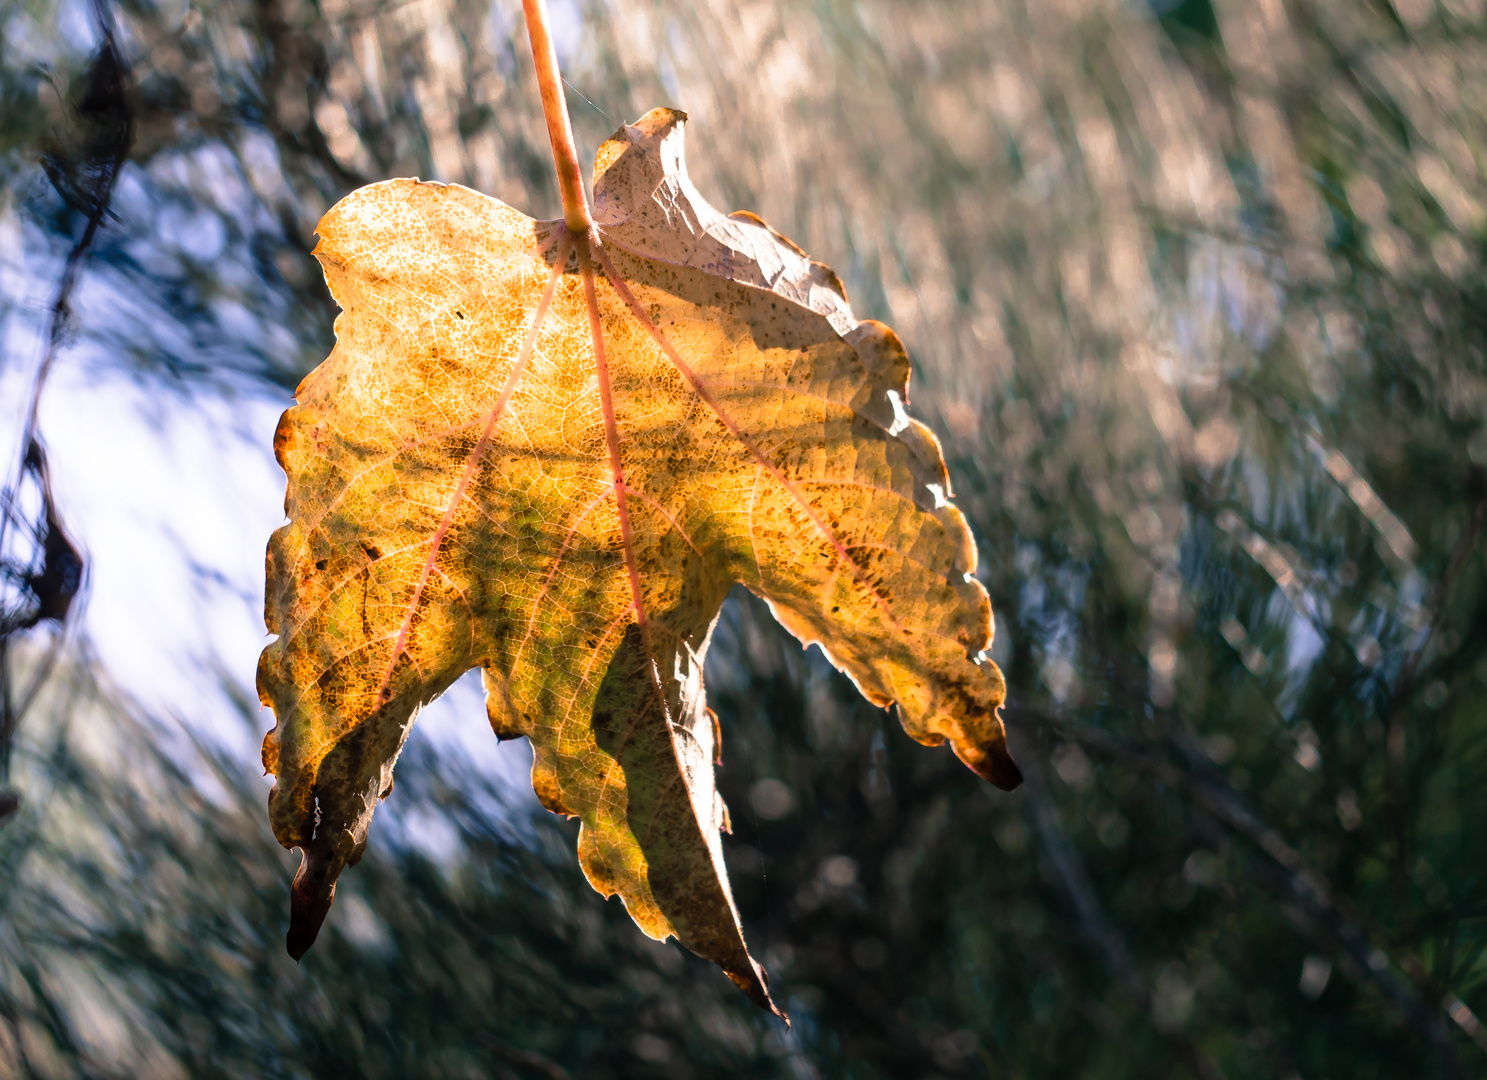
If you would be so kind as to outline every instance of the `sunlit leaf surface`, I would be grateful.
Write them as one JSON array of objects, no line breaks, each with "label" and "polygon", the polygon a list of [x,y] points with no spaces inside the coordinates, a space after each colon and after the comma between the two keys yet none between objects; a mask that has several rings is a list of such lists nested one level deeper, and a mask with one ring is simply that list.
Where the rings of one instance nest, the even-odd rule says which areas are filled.
[{"label": "sunlit leaf surface", "polygon": [[270,805],[276,836],[306,852],[295,886],[290,951],[300,956],[313,940],[343,866],[360,858],[376,801],[391,791],[394,762],[417,709],[474,666],[484,669],[490,722],[499,736],[528,735],[536,751],[532,782],[546,807],[581,819],[579,859],[596,890],[621,896],[640,927],[657,939],[674,934],[766,1005],[766,977],[745,951],[719,840],[729,818],[712,778],[720,742],[701,682],[712,627],[728,590],[739,582],[761,597],[799,640],[818,643],[876,705],[896,705],[906,730],[924,744],[949,742],[964,762],[1003,788],[1019,783],[996,711],[1005,696],[1001,672],[988,658],[992,614],[965,519],[953,503],[938,440],[905,412],[909,358],[891,329],[854,319],[837,276],[748,213],[722,217],[695,192],[682,163],[683,114],[658,108],[599,147],[595,173],[596,237],[577,236],[463,187],[394,179],[353,192],[321,221],[319,255],[341,314],[334,353],[303,382],[275,437],[291,520],[269,544],[268,626],[279,638],[263,653],[259,689],[279,720],[264,744],[265,766],[279,778]]},{"label": "sunlit leaf surface", "polygon": [[[749,207],[841,274],[857,316],[892,324],[914,363],[912,411],[937,431],[996,614],[994,656],[1008,681],[1007,729],[1027,782],[1005,798],[946,753],[926,751],[741,586],[724,602],[704,670],[726,751],[715,777],[735,826],[723,849],[742,926],[794,1028],[787,1031],[707,964],[643,937],[618,902],[599,899],[572,858],[578,826],[525,803],[526,740],[489,748],[522,782],[485,759],[478,675],[419,715],[370,845],[302,965],[284,955],[286,854],[267,828],[257,746],[272,721],[250,692],[262,636],[262,535],[282,518],[283,477],[262,449],[297,383],[330,352],[336,308],[312,253],[316,223],[349,191],[395,175],[460,182],[543,218],[559,206],[519,5],[507,0],[227,0],[197,5],[138,0],[112,9],[132,72],[136,140],[84,271],[40,420],[60,510],[90,569],[67,647],[19,729],[10,786],[21,803],[0,831],[0,1076],[583,1077],[917,1078],[1472,1076],[1482,1071],[1487,964],[1487,563],[1487,322],[1480,208],[1487,205],[1487,8],[1478,0],[853,1],[623,0],[568,5],[559,44],[579,147],[586,151],[655,103],[687,104],[690,175],[721,207]],[[0,0],[0,430],[13,441],[67,252],[83,229],[55,148],[88,144],[67,118],[98,50],[88,3]],[[235,749],[218,772],[187,754],[169,716]],[[24,693],[49,637],[32,632],[9,655],[13,688]],[[25,448],[5,443],[12,478]]]}]

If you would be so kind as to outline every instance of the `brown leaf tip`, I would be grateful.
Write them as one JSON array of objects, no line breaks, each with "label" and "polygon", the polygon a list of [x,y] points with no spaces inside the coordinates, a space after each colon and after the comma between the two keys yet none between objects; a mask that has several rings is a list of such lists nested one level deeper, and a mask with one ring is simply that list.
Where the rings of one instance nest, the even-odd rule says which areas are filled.
[{"label": "brown leaf tip", "polygon": [[1004,743],[985,748],[985,755],[978,764],[972,767],[978,774],[1002,790],[1013,791],[1023,783],[1023,775]]},{"label": "brown leaf tip", "polygon": [[773,1000],[769,992],[769,978],[766,969],[750,958],[751,973],[746,973],[725,969],[725,975],[758,1005],[783,1020],[788,1028],[791,1022],[789,1016]]},{"label": "brown leaf tip", "polygon": [[312,840],[312,847],[303,849],[301,865],[295,876],[291,889],[291,918],[286,940],[287,951],[296,962],[300,961],[314,943],[334,900],[335,881],[346,861],[343,855],[333,850],[325,850],[326,845],[315,845]]},{"label": "brown leaf tip", "polygon": [[291,924],[286,937],[287,952],[296,962],[300,961],[317,939],[318,933],[333,902],[335,889],[333,884],[323,892],[313,895],[306,895],[296,888],[291,893]]},{"label": "brown leaf tip", "polygon": [[1023,783],[1023,776],[1008,748],[1004,730],[999,718],[996,722],[996,730],[992,738],[977,745],[955,744],[954,748],[958,757],[978,775],[1002,790],[1013,791]]}]

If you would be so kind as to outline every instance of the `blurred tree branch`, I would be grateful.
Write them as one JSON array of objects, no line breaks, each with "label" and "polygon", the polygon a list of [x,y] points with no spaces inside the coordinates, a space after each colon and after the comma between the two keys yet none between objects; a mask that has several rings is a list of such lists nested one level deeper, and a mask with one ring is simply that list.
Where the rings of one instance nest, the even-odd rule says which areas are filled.
[{"label": "blurred tree branch", "polygon": [[[1427,1037],[1450,1076],[1466,1076],[1450,1038],[1435,1009],[1443,1008],[1486,1053],[1487,1041],[1481,1038],[1481,1025],[1459,999],[1426,980],[1413,990],[1393,974],[1391,966],[1402,966],[1413,975],[1425,969],[1411,954],[1406,962],[1393,961],[1374,941],[1377,935],[1366,930],[1351,905],[1330,886],[1279,833],[1260,818],[1242,796],[1204,764],[1200,748],[1187,747],[1188,768],[1179,767],[1152,750],[1136,747],[1099,729],[1013,706],[1007,708],[1010,719],[1024,729],[1041,724],[1068,740],[1183,793],[1206,812],[1253,843],[1280,868],[1288,892],[1309,908],[1380,992]],[[1420,995],[1428,995],[1429,1005]]]}]

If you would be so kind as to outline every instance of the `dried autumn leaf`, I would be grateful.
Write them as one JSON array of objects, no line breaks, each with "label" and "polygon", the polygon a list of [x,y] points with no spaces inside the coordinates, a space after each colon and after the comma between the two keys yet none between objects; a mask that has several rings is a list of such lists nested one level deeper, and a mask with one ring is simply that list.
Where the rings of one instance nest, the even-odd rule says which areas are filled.
[{"label": "dried autumn leaf", "polygon": [[333,354],[302,383],[275,436],[290,520],[269,542],[266,622],[277,638],[261,655],[259,690],[279,721],[264,743],[264,765],[277,776],[269,807],[278,840],[305,853],[293,887],[290,953],[303,955],[330,905],[337,875],[364,852],[370,819],[416,711],[474,666],[483,668],[490,720],[498,736],[532,740],[534,789],[548,809],[580,818],[579,861],[597,891],[621,895],[634,920],[653,938],[674,935],[770,1008],[765,974],[747,953],[726,878],[720,836],[728,817],[713,782],[719,735],[703,700],[702,669],[712,627],[730,585],[744,583],[801,642],[817,642],[873,703],[897,706],[906,731],[926,745],[947,741],[971,768],[1003,788],[1019,782],[996,711],[1005,693],[1000,671],[981,655],[991,640],[991,613],[968,527],[953,503],[938,441],[903,409],[910,363],[898,338],[883,324],[853,318],[837,276],[749,214],[719,215],[688,181],[682,158],[683,113],[656,109],[600,147],[594,171],[595,232],[585,237],[458,186],[395,179],[353,192],[323,217],[317,254],[341,313]]}]

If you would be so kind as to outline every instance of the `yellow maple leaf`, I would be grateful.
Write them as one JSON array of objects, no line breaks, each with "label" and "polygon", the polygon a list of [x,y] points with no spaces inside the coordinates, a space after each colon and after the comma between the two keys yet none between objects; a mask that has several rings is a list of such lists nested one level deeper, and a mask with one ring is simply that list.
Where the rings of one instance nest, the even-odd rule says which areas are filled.
[{"label": "yellow maple leaf", "polygon": [[996,711],[1005,696],[1001,673],[988,658],[992,611],[935,436],[905,412],[909,358],[890,328],[854,318],[837,276],[750,214],[720,215],[691,186],[682,156],[684,113],[658,108],[601,146],[594,170],[594,229],[579,234],[560,221],[536,221],[492,198],[458,186],[396,179],[354,191],[324,215],[316,252],[341,312],[333,354],[303,381],[275,436],[290,520],[269,542],[266,624],[278,638],[261,655],[259,691],[278,719],[264,743],[264,765],[277,776],[269,807],[277,839],[305,853],[292,890],[291,953],[304,954],[330,905],[337,875],[364,852],[369,822],[417,710],[474,666],[482,669],[495,733],[532,740],[534,788],[546,808],[580,818],[579,861],[597,891],[620,895],[639,927],[655,938],[674,935],[770,1008],[766,976],[747,951],[726,877],[720,838],[728,817],[713,781],[719,734],[703,696],[702,669],[713,624],[729,587],[742,582],[801,642],[816,642],[876,705],[896,704],[905,730],[926,745],[947,741],[971,768],[1003,788],[1019,782]]}]

